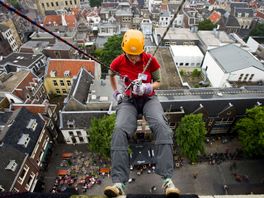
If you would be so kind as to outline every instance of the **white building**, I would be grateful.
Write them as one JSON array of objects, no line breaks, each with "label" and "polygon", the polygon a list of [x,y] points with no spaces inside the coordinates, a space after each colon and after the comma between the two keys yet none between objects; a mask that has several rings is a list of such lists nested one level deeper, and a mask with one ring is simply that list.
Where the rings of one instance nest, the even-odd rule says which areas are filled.
[{"label": "white building", "polygon": [[249,82],[257,82],[264,79],[264,67],[259,60],[250,53],[233,44],[229,44],[231,45],[227,45],[209,50],[206,54],[203,63],[202,68],[205,72],[213,87],[231,87],[230,82],[236,82],[240,81]]},{"label": "white building", "polygon": [[170,48],[171,53],[176,66],[183,67],[181,66],[190,67],[200,67],[204,56],[203,54],[197,46],[191,45],[171,45]]},{"label": "white building", "polygon": [[149,36],[152,35],[152,29],[153,25],[151,20],[149,19],[143,19],[140,24],[140,25],[142,31],[145,36]]}]

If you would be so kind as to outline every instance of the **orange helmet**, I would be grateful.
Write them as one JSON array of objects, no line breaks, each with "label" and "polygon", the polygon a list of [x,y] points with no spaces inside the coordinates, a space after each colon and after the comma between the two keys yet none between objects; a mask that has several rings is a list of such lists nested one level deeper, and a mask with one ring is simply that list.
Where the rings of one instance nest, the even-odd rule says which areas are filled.
[{"label": "orange helmet", "polygon": [[128,54],[135,55],[140,55],[144,50],[144,36],[142,32],[138,30],[135,30],[131,29],[125,32],[127,33],[124,34],[121,46],[124,52]]}]

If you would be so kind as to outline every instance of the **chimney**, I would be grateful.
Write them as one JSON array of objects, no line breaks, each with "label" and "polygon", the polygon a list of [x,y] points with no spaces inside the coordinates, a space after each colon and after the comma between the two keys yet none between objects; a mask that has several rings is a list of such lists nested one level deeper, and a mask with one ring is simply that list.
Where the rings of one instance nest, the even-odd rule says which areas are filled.
[{"label": "chimney", "polygon": [[62,26],[67,26],[67,23],[65,18],[65,14],[62,14],[61,17],[62,22]]}]

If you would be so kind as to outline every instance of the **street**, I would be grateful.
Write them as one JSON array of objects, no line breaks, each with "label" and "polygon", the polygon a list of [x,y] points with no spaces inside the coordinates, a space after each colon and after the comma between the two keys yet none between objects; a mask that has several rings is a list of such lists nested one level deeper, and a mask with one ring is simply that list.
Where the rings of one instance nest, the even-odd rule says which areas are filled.
[{"label": "street", "polygon": [[[173,179],[176,185],[181,191],[184,194],[213,195],[236,194],[264,193],[264,174],[263,167],[264,159],[260,160],[232,160],[223,162],[219,164],[211,165],[207,162],[198,163],[194,165],[189,164],[186,160],[181,168],[176,168],[173,175]],[[162,185],[160,177],[152,172],[149,174],[146,168],[141,175],[137,175],[138,170],[132,170],[130,176],[134,180],[130,183],[128,183],[126,191],[127,194],[140,193],[144,194],[145,193],[162,194],[163,192]],[[64,152],[82,151],[83,153],[87,152],[87,145],[78,145],[74,146],[70,145],[57,145],[53,153],[51,161],[47,171],[45,174],[45,192],[49,192],[54,184],[61,159],[61,154]],[[111,178],[104,176],[99,179],[103,182],[100,184],[96,184],[91,188],[87,190],[84,194],[91,195],[102,195],[104,187],[111,184]],[[227,185],[227,189],[224,191],[224,185]],[[235,161],[235,168],[234,166]]]}]

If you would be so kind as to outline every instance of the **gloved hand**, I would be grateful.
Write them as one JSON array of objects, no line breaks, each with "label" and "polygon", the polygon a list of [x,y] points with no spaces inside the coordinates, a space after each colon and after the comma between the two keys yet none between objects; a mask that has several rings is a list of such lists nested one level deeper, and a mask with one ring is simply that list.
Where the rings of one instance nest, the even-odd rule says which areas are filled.
[{"label": "gloved hand", "polygon": [[153,89],[151,84],[149,83],[144,83],[140,84],[134,84],[133,87],[132,93],[136,95],[141,96],[145,94],[149,94],[152,93]]},{"label": "gloved hand", "polygon": [[113,97],[117,102],[118,104],[121,103],[124,96],[124,95],[117,90],[116,89],[113,93]]}]

